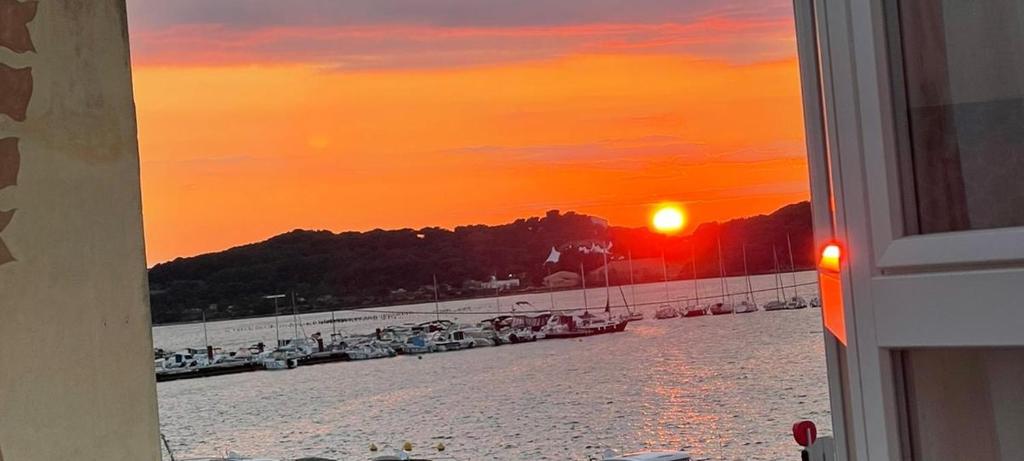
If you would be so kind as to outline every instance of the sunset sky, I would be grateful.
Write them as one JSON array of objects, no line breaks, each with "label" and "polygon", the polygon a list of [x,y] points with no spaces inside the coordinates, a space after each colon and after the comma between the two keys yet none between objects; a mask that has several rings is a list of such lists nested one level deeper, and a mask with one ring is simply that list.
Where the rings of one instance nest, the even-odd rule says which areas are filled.
[{"label": "sunset sky", "polygon": [[645,226],[653,205],[667,200],[685,204],[691,225],[770,211],[808,197],[791,2],[770,0],[496,0],[128,0],[135,92],[138,116],[148,260],[153,263],[256,241],[296,228],[346,230],[501,223],[555,209],[598,215],[622,226]]}]

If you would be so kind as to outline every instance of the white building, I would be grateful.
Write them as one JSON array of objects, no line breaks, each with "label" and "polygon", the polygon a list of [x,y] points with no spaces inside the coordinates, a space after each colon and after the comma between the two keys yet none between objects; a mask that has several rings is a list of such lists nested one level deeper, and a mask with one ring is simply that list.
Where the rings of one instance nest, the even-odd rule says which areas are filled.
[{"label": "white building", "polygon": [[843,252],[837,268],[821,270],[826,300],[827,356],[838,460],[1024,460],[1024,304],[1019,293],[1024,279],[1024,91],[1024,2],[1017,0],[795,0],[816,240],[821,249],[834,242]]}]

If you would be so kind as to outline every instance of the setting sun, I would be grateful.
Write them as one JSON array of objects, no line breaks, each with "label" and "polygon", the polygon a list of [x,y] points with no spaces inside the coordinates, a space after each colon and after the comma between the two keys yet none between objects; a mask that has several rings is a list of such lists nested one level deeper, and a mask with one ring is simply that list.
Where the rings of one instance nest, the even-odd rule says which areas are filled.
[{"label": "setting sun", "polygon": [[656,211],[653,217],[652,223],[654,228],[659,232],[668,233],[676,232],[682,229],[685,223],[685,218],[681,208],[674,206],[663,206]]}]

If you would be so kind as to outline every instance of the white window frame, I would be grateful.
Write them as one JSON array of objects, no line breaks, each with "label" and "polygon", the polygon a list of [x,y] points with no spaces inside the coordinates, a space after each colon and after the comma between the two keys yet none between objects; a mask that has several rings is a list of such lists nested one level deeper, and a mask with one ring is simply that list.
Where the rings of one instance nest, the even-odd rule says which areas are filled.
[{"label": "white window frame", "polygon": [[822,49],[822,76],[835,203],[835,236],[850,248],[851,259],[843,277],[849,352],[851,410],[851,459],[866,460],[902,459],[900,424],[893,350],[922,347],[1024,346],[1024,318],[1018,308],[1022,303],[1014,293],[1024,285],[1024,227],[905,236],[899,173],[896,163],[896,106],[894,102],[885,6],[889,0],[814,0],[818,18],[818,42]]}]

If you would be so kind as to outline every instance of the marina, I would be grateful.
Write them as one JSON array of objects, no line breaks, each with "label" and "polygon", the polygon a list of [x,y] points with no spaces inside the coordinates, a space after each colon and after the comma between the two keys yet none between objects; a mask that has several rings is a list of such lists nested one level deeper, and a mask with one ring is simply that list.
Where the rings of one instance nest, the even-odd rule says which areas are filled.
[{"label": "marina", "polygon": [[[465,322],[441,319],[440,302],[434,304],[434,320],[378,325],[371,331],[350,334],[336,330],[339,323],[351,323],[351,319],[331,311],[329,319],[318,318],[324,313],[305,314],[306,319],[301,321],[298,311],[292,305],[290,337],[281,338],[281,314],[274,317],[275,346],[269,347],[261,340],[248,345],[233,343],[234,349],[211,345],[207,322],[202,322],[204,348],[188,347],[172,352],[162,348],[154,348],[154,368],[158,382],[268,370],[284,370],[306,365],[388,358],[406,354],[414,355],[525,343],[540,340],[569,339],[623,332],[629,324],[646,318],[643,310],[653,304],[658,306],[652,317],[657,320],[758,312],[763,309],[756,303],[749,275],[744,275],[741,281],[745,287],[742,301],[734,305],[724,275],[718,279],[720,286],[719,300],[703,307],[690,303],[699,301],[687,298],[652,303],[634,299],[632,307],[620,286],[620,303],[612,307],[612,291],[605,286],[605,305],[604,309],[574,308],[553,309],[554,295],[549,293],[552,304],[548,309],[540,309],[528,301],[516,301],[507,313],[488,311],[491,307],[460,306],[457,311],[471,316],[498,315]],[[811,305],[803,297],[794,296],[787,300],[777,299],[765,302],[764,311],[804,309]],[[342,311],[346,314],[374,312],[404,317],[430,315],[414,306],[401,306],[385,311],[378,310]],[[306,326],[318,328],[328,326],[333,329],[326,340],[322,331],[306,334]],[[780,285],[772,289],[758,289],[758,294],[785,292],[785,288]],[[355,320],[393,318],[388,315],[365,315]],[[794,272],[792,290],[800,288]],[[772,274],[774,282],[780,281],[778,274]],[[453,313],[446,307],[445,317]],[[631,286],[634,297],[637,286]],[[696,287],[699,283],[688,282]]]},{"label": "marina", "polygon": [[[794,420],[811,419],[823,425],[830,421],[822,353],[820,311],[811,309],[729,316],[708,316],[657,321],[650,314],[665,300],[662,283],[636,285],[638,311],[648,314],[646,319],[629,323],[623,332],[571,339],[542,340],[440,353],[408,354],[377,360],[363,360],[159,383],[161,429],[178,459],[225,454],[227,450],[270,459],[314,457],[337,460],[367,460],[410,441],[412,458],[463,461],[482,459],[525,460],[599,460],[607,448],[621,453],[683,449],[695,459],[779,460],[797,457],[789,429]],[[211,342],[242,345],[262,341],[273,343],[273,317],[207,323]],[[372,311],[334,312],[335,320],[345,315],[364,320],[335,323],[353,332],[373,332],[392,323],[436,322],[435,305],[428,303],[385,310],[418,313],[378,319]],[[201,323],[154,327],[155,342],[169,350],[203,343]],[[463,324],[494,317],[495,304],[464,300],[441,304],[441,316]],[[299,331],[322,332],[329,344],[332,313],[299,314]],[[541,310],[551,307],[547,292],[506,299],[501,305],[506,316],[520,299]],[[758,304],[775,298],[772,275],[751,277]],[[799,295],[810,298],[816,294],[815,273],[797,273]],[[569,306],[583,295],[577,290],[554,292],[557,306]],[[672,300],[694,293],[690,281],[670,282]],[[603,315],[603,286],[589,292],[593,315]],[[699,283],[702,299],[712,300],[720,288],[716,279]],[[282,334],[294,331],[292,315],[280,319]],[[746,286],[742,278],[727,278],[727,285],[738,292]],[[620,295],[612,290],[619,303],[612,305],[613,316],[623,312]],[[447,447],[442,454],[433,449],[440,442]],[[370,443],[382,449],[371,453]]]}]

